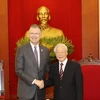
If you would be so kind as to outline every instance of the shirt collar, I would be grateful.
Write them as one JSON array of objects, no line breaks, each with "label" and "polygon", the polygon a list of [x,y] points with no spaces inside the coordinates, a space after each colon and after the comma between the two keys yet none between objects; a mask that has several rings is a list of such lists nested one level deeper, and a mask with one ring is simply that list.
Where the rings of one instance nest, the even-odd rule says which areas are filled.
[{"label": "shirt collar", "polygon": [[34,46],[36,46],[38,49],[39,45],[40,44],[34,45],[31,41],[30,44],[34,49]]}]

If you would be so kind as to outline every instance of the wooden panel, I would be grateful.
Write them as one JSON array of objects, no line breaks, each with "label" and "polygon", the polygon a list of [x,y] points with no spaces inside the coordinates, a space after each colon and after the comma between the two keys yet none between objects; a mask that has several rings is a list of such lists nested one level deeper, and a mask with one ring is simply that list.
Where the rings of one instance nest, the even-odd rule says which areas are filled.
[{"label": "wooden panel", "polygon": [[0,0],[0,60],[4,60],[4,84],[5,82],[4,86],[6,91],[5,92],[5,97],[6,99],[10,99],[9,88],[9,50],[8,46],[9,48],[8,41],[8,13],[7,0]]},{"label": "wooden panel", "polygon": [[83,58],[87,57],[90,53],[96,58],[98,58],[98,45],[99,47],[98,43],[99,39],[98,34],[99,36],[98,29],[99,31],[98,26],[99,28],[98,24],[99,20],[98,22],[98,0],[82,0],[82,54]]}]

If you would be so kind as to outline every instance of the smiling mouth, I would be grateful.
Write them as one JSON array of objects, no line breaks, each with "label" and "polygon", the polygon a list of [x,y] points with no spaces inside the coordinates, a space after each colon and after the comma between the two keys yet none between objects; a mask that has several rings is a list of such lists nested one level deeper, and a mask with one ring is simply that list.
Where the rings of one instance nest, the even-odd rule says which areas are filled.
[{"label": "smiling mouth", "polygon": [[36,40],[38,38],[32,38],[32,40]]},{"label": "smiling mouth", "polygon": [[64,57],[59,57],[60,59]]}]

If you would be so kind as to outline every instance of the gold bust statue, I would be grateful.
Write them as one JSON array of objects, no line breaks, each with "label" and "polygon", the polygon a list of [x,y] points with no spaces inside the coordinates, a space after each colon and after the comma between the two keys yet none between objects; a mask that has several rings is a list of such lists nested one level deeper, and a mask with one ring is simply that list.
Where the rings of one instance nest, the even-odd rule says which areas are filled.
[{"label": "gold bust statue", "polygon": [[[39,8],[38,7],[37,14],[37,19],[40,23],[40,26],[42,30],[42,37],[53,38],[57,37],[58,36],[64,36],[64,32],[63,34],[62,30],[52,27],[49,25],[48,26],[48,21],[51,19],[50,12],[48,8],[44,6],[43,6]],[[29,32],[27,31],[25,35],[25,37],[29,37]]]}]

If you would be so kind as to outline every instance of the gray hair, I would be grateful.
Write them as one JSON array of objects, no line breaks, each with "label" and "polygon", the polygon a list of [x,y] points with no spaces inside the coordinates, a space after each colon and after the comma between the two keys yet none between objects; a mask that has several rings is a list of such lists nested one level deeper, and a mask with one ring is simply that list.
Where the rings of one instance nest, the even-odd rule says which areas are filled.
[{"label": "gray hair", "polygon": [[58,47],[64,47],[67,53],[68,53],[68,48],[65,44],[61,43],[57,44],[54,48],[54,52],[56,53],[57,46]]},{"label": "gray hair", "polygon": [[29,27],[32,28],[36,28],[40,29],[41,33],[42,31],[40,26],[36,24],[33,24]]}]

